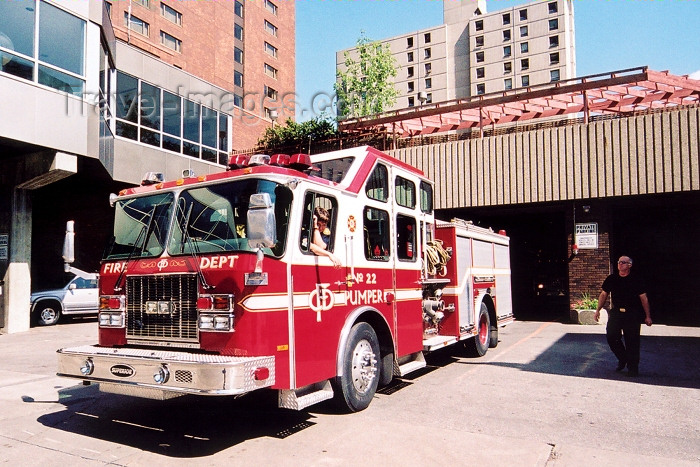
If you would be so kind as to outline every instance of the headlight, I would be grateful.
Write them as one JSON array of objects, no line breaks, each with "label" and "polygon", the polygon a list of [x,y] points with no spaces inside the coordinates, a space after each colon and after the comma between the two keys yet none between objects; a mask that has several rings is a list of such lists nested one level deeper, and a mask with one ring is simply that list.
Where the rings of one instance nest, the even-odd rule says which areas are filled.
[{"label": "headlight", "polygon": [[100,312],[98,318],[100,327],[124,327],[124,312]]},{"label": "headlight", "polygon": [[233,315],[231,314],[222,315],[214,314],[202,314],[199,318],[199,329],[206,331],[219,331],[226,332],[233,331]]}]

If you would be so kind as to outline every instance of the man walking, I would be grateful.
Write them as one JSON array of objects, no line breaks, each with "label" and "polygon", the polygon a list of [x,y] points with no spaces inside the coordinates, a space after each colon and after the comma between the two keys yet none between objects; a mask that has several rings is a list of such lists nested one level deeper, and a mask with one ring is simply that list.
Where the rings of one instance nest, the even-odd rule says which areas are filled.
[{"label": "man walking", "polygon": [[602,284],[602,291],[598,299],[597,309],[594,316],[597,322],[600,316],[600,311],[610,295],[611,304],[606,331],[607,342],[618,360],[616,371],[621,371],[627,366],[629,376],[637,376],[640,354],[640,333],[641,321],[648,326],[652,325],[650,309],[645,286],[641,279],[631,273],[632,259],[627,256],[621,256],[617,263],[618,273],[609,275]]}]

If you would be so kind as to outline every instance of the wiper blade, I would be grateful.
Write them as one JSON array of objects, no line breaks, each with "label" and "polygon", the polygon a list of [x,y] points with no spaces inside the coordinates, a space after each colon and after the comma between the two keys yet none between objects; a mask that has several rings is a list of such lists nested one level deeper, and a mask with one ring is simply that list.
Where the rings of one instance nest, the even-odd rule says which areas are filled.
[{"label": "wiper blade", "polygon": [[156,206],[154,205],[149,214],[149,220],[147,224],[142,227],[126,260],[126,264],[121,270],[114,287],[115,291],[122,291],[121,283],[129,264],[132,259],[142,237],[144,235],[144,240],[141,246],[140,256],[142,256],[147,242],[148,233],[150,232],[152,223],[154,217]]},{"label": "wiper blade", "polygon": [[214,289],[213,285],[208,284],[200,266],[200,262],[198,257],[199,249],[196,243],[192,239],[188,232],[189,222],[194,204],[190,204],[190,205],[183,224],[183,234],[184,240],[181,245],[181,253],[184,249],[185,241],[189,247],[191,256],[193,257],[198,276],[203,288],[207,290]]}]

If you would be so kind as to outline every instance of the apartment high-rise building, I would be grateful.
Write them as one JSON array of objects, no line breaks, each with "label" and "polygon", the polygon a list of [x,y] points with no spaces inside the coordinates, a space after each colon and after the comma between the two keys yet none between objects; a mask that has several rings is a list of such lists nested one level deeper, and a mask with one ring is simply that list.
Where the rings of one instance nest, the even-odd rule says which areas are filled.
[{"label": "apartment high-rise building", "polygon": [[[534,1],[487,13],[485,0],[443,1],[444,24],[391,38],[380,40],[388,45],[399,67],[394,83],[400,94],[391,110],[413,107],[432,102],[440,102],[558,81],[576,77],[574,9],[572,0],[550,0]],[[336,52],[336,70],[344,70],[345,53],[356,54],[356,48]]]},{"label": "apartment high-rise building", "polygon": [[242,149],[253,147],[271,121],[271,112],[275,110],[280,121],[294,116],[293,99],[282,99],[287,95],[293,95],[295,88],[295,2],[276,0],[247,1],[233,0],[210,2],[185,2],[177,0],[106,1],[115,35],[118,39],[184,71],[224,89],[229,95],[221,100],[233,118],[232,147]]}]

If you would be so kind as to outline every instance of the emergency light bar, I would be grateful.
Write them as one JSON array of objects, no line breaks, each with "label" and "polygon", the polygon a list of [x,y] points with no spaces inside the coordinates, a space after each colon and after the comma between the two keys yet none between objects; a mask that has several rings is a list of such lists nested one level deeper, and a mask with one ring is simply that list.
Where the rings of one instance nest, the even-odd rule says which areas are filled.
[{"label": "emergency light bar", "polygon": [[255,166],[266,165],[284,167],[303,172],[316,171],[320,170],[314,166],[311,161],[310,155],[301,153],[290,155],[279,153],[271,156],[263,154],[258,154],[250,156],[242,155],[234,155],[230,156],[227,169],[232,170]]},{"label": "emergency light bar", "polygon": [[164,174],[160,172],[146,172],[141,182],[141,186],[151,185],[164,182]]}]

